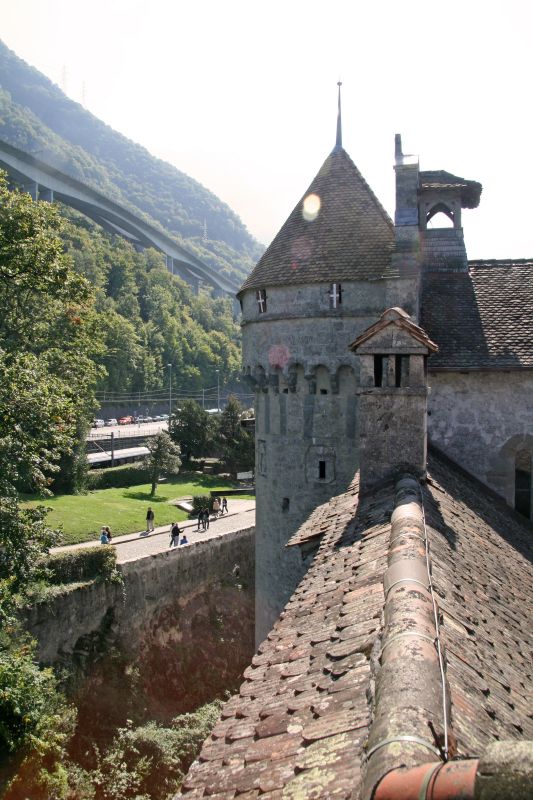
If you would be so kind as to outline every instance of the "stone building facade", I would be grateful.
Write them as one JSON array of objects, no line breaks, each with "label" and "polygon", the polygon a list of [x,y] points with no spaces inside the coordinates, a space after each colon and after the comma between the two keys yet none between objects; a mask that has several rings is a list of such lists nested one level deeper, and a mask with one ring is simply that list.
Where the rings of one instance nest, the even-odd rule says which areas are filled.
[{"label": "stone building facade", "polygon": [[[359,465],[359,408],[364,381],[350,344],[388,309],[398,306],[415,325],[419,322],[438,348],[426,364],[429,375],[428,433],[433,443],[530,517],[531,513],[531,456],[533,452],[533,404],[528,402],[533,375],[533,339],[526,333],[533,330],[533,315],[525,299],[533,286],[533,262],[468,262],[463,234],[461,211],[479,205],[481,184],[442,171],[421,172],[417,161],[403,155],[400,137],[396,138],[396,211],[393,223],[343,148],[338,125],[336,146],[238,294],[242,309],[244,374],[256,392],[257,513],[256,518],[256,638],[263,639],[306,570],[305,553],[286,549],[286,543],[315,507],[347,489]],[[425,399],[420,412],[426,425]],[[434,227],[440,218],[448,227]]]}]

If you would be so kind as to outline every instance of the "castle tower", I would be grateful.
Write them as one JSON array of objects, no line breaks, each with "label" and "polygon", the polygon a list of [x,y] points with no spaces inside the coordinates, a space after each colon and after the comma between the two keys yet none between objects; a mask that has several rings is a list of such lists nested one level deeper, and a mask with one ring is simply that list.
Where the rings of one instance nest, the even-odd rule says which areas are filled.
[{"label": "castle tower", "polygon": [[395,236],[392,222],[342,145],[340,94],[336,145],[303,196],[239,292],[242,311],[244,373],[256,391],[256,637],[259,642],[269,630],[301,578],[306,567],[300,554],[284,545],[315,507],[346,488],[358,467],[357,432],[359,367],[357,358],[347,349],[350,342],[390,305],[399,305],[416,314],[417,282],[412,275],[402,276],[390,265]]},{"label": "castle tower", "polygon": [[359,398],[359,434],[360,490],[364,493],[373,485],[392,476],[401,469],[411,471],[418,477],[425,477],[427,454],[427,357],[438,349],[423,330],[400,308],[392,308],[384,312],[378,322],[367,329],[350,345],[350,350],[361,358],[360,384],[357,390]]}]

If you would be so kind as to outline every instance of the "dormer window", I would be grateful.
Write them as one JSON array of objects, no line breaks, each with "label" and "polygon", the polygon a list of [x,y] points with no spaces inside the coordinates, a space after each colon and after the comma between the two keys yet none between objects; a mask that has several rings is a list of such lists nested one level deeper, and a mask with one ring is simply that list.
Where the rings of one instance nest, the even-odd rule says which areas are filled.
[{"label": "dormer window", "polygon": [[267,309],[267,298],[265,289],[258,289],[256,292],[256,298],[258,306],[258,310],[260,314],[265,313]]},{"label": "dormer window", "polygon": [[342,301],[342,289],[340,283],[332,283],[330,286],[329,296],[330,300],[330,308],[336,309],[341,305]]}]

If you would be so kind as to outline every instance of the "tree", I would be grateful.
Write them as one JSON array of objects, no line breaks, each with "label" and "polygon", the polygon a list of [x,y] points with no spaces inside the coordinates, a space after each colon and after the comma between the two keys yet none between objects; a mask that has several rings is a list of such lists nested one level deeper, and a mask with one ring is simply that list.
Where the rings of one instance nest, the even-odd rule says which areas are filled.
[{"label": "tree", "polygon": [[46,203],[34,203],[28,195],[8,191],[0,174],[0,389],[0,756],[2,760],[2,779],[8,780],[6,798],[30,797],[38,799],[67,797],[64,744],[72,726],[72,714],[50,671],[40,669],[35,662],[34,646],[16,621],[16,606],[27,597],[29,585],[43,574],[42,557],[59,535],[46,525],[46,508],[20,509],[19,489],[36,489],[48,493],[61,456],[73,450],[80,423],[92,410],[92,391],[97,372],[92,356],[97,350],[91,292],[88,283],[73,270],[60,238],[61,220],[56,210]]},{"label": "tree", "polygon": [[181,465],[180,452],[179,446],[173,443],[168,433],[162,431],[150,440],[148,447],[150,452],[146,460],[149,477],[151,484],[151,496],[155,495],[157,485],[160,475],[164,472],[172,474],[178,473]]},{"label": "tree", "polygon": [[239,469],[246,471],[253,469],[255,456],[254,436],[243,428],[241,422],[243,408],[237,399],[231,394],[225,409],[220,415],[218,422],[217,441],[224,462],[230,473],[235,474]]},{"label": "tree", "polygon": [[183,400],[180,407],[174,411],[170,422],[170,435],[173,441],[179,445],[184,458],[188,461],[193,457],[197,458],[208,454],[209,447],[212,443],[213,431],[213,424],[210,416],[195,400]]}]

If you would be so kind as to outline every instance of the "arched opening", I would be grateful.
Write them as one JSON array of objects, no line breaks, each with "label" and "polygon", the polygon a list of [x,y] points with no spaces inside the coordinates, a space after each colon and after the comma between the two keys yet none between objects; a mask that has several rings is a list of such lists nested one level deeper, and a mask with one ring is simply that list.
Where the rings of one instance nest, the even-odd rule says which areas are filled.
[{"label": "arched opening", "polygon": [[531,518],[531,472],[532,464],[531,453],[526,450],[520,450],[516,453],[515,462],[515,500],[514,505],[516,510],[528,518]]},{"label": "arched opening", "polygon": [[441,202],[433,206],[426,215],[426,226],[433,228],[454,228],[454,214],[446,204]]}]

